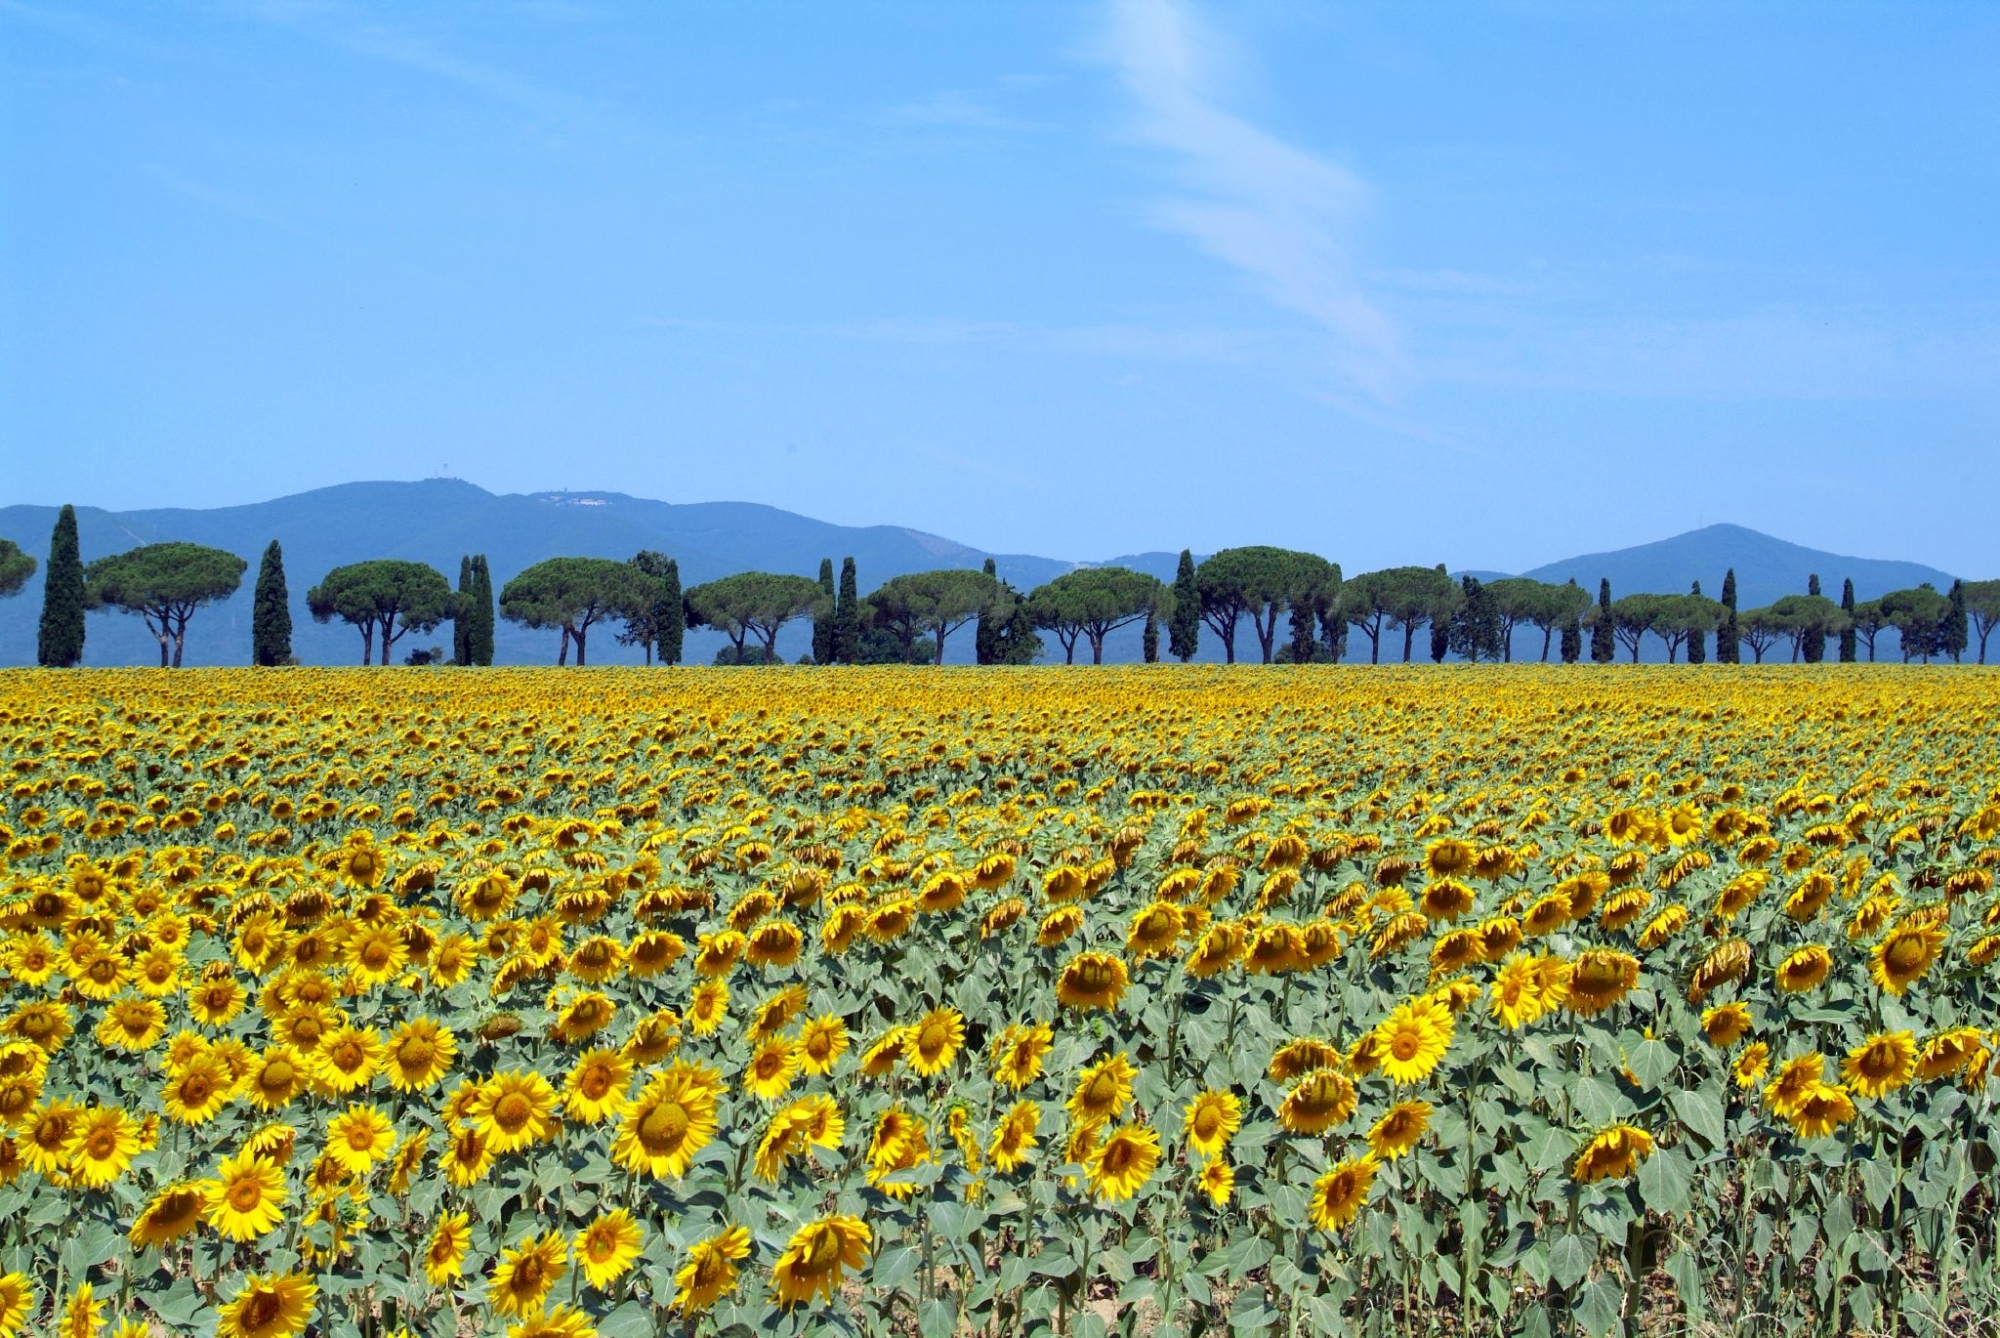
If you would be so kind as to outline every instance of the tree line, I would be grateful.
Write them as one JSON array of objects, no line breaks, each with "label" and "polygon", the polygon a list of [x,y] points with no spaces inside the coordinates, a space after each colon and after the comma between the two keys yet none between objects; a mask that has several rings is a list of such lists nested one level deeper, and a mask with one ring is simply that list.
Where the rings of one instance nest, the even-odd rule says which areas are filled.
[{"label": "tree line", "polygon": [[[556,663],[586,665],[591,632],[607,628],[620,645],[643,647],[647,664],[681,663],[687,629],[707,627],[723,634],[716,664],[777,664],[779,631],[803,619],[812,624],[809,664],[943,664],[949,638],[970,627],[979,665],[1033,664],[1053,640],[1069,665],[1083,652],[1100,664],[1110,634],[1138,623],[1144,660],[1193,659],[1206,631],[1231,663],[1254,652],[1263,663],[1337,662],[1366,648],[1368,662],[1415,658],[1511,661],[1517,630],[1541,632],[1540,660],[1611,662],[1622,648],[1635,663],[1650,640],[1670,662],[1741,662],[1746,648],[1756,664],[1780,649],[1800,661],[1876,659],[1879,634],[1894,628],[1904,659],[1961,658],[1975,643],[1981,665],[2000,614],[2000,581],[1954,582],[1947,593],[1926,584],[1858,602],[1850,579],[1836,604],[1812,575],[1805,592],[1739,611],[1733,569],[1725,574],[1718,600],[1704,596],[1697,581],[1687,594],[1634,593],[1615,599],[1605,579],[1594,598],[1575,583],[1449,576],[1445,565],[1393,567],[1344,579],[1339,566],[1312,553],[1265,546],[1224,549],[1198,563],[1184,549],[1172,583],[1118,565],[1077,568],[1025,593],[999,577],[990,558],[980,571],[956,568],[897,575],[861,597],[854,558],[822,560],[817,578],[750,570],[683,590],[676,559],[647,549],[628,560],[557,556],[532,565],[495,592],[485,555],[464,556],[455,589],[442,572],[422,562],[382,558],[337,566],[306,592],[305,606],[317,623],[344,622],[359,634],[362,665],[389,663],[402,638],[452,623],[452,665],[491,665],[497,619],[558,635]],[[38,663],[64,668],[82,663],[86,612],[109,609],[140,617],[159,643],[161,667],[180,666],[188,622],[197,610],[236,593],[249,564],[224,550],[179,541],[146,545],[84,565],[80,558],[74,509],[63,507],[52,534],[38,641]],[[253,594],[251,664],[293,664],[291,607],[281,545],[273,539],[262,556]],[[0,539],[0,597],[17,594],[38,567],[34,558]],[[410,651],[404,663],[444,661],[442,647]]]}]

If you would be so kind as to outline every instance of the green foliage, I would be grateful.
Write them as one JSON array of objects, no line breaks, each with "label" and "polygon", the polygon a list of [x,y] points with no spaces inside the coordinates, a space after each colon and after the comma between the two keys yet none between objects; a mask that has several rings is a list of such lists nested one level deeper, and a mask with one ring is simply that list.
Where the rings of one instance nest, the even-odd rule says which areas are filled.
[{"label": "green foliage", "polygon": [[587,633],[596,623],[610,619],[629,620],[648,616],[662,593],[656,579],[631,562],[581,557],[557,557],[535,564],[509,581],[500,593],[500,616],[531,629],[560,628],[563,637],[557,664],[564,664],[571,643],[575,645],[578,667],[586,665]]},{"label": "green foliage", "polygon": [[494,661],[496,620],[495,597],[487,555],[475,554],[472,559],[474,590],[472,606],[469,615],[469,662],[474,666],[490,667]]},{"label": "green foliage", "polygon": [[842,664],[860,663],[862,632],[862,609],[859,601],[855,558],[849,556],[843,559],[833,627],[833,661]]},{"label": "green foliage", "polygon": [[1591,661],[1598,664],[1610,664],[1615,657],[1616,639],[1613,606],[1608,577],[1601,580],[1597,604],[1591,619],[1589,653]]},{"label": "green foliage", "polygon": [[1726,572],[1720,601],[1724,610],[1722,618],[1718,625],[1715,657],[1718,663],[1733,664],[1740,662],[1740,633],[1738,619],[1738,600],[1735,574],[1733,567]]},{"label": "green foliage", "polygon": [[1173,607],[1169,622],[1168,651],[1184,664],[1198,652],[1200,627],[1202,622],[1201,603],[1196,576],[1196,566],[1190,550],[1184,549],[1179,556],[1173,588]]},{"label": "green foliage", "polygon": [[2000,580],[1971,581],[1963,584],[1961,593],[1971,632],[1977,639],[1979,664],[1987,663],[1988,637],[1996,626],[2000,626]]},{"label": "green foliage", "polygon": [[187,623],[201,605],[229,598],[239,587],[247,564],[240,556],[192,543],[170,542],[144,546],[91,563],[86,572],[86,601],[89,608],[110,608],[139,616],[160,644],[161,667],[180,667]]},{"label": "green foliage", "polygon": [[1848,624],[1839,632],[1838,654],[1841,663],[1854,663],[1857,659],[1857,635],[1854,625],[1854,612],[1857,606],[1852,578],[1846,578],[1843,584],[1843,593],[1840,606]]},{"label": "green foliage", "polygon": [[1065,663],[1073,663],[1077,640],[1088,639],[1094,664],[1102,664],[1104,638],[1115,629],[1168,612],[1171,591],[1153,576],[1120,567],[1093,567],[1067,572],[1033,591],[1027,599],[1035,627],[1053,632],[1065,651]]},{"label": "green foliage", "polygon": [[740,658],[747,639],[754,636],[760,640],[769,659],[777,660],[776,637],[785,624],[797,618],[814,615],[822,609],[823,593],[819,582],[803,576],[752,571],[735,574],[690,589],[684,599],[691,625],[706,625],[724,633]]},{"label": "green foliage", "polygon": [[[821,560],[818,578],[821,594],[821,603],[814,616],[811,653],[813,664],[822,665],[833,663],[834,625],[837,609],[837,592],[832,561],[829,557]],[[986,629],[982,622],[981,633],[983,639]],[[992,559],[988,560],[989,573]]]},{"label": "green foliage", "polygon": [[1336,598],[1342,581],[1339,567],[1313,554],[1267,546],[1252,546],[1221,550],[1200,564],[1194,576],[1201,617],[1223,642],[1226,662],[1235,663],[1235,638],[1239,620],[1248,614],[1259,643],[1263,663],[1272,662],[1278,615],[1300,601],[1317,610],[1321,602]]},{"label": "green foliage", "polygon": [[1441,612],[1447,619],[1460,591],[1448,575],[1434,567],[1405,566],[1366,573],[1342,584],[1338,603],[1348,623],[1362,631],[1370,640],[1370,663],[1379,663],[1382,635],[1397,630],[1403,631],[1403,662],[1411,660],[1415,634]]},{"label": "green foliage", "polygon": [[263,554],[253,595],[252,636],[252,665],[267,667],[288,664],[294,661],[291,643],[293,627],[281,545],[273,539]]},{"label": "green foliage", "polygon": [[38,663],[44,667],[68,668],[81,664],[85,640],[86,580],[80,556],[76,516],[72,505],[63,506],[53,530],[38,635]]},{"label": "green foliage", "polygon": [[1722,605],[1716,601],[1707,601],[1703,598],[1699,581],[1694,581],[1691,590],[1691,598],[1706,606],[1709,616],[1701,625],[1692,625],[1687,628],[1687,663],[1692,664],[1704,663],[1706,659],[1706,639],[1708,631],[1718,624],[1723,612]]},{"label": "green foliage", "polygon": [[307,607],[316,621],[324,624],[336,618],[360,629],[363,641],[362,665],[369,665],[378,632],[380,637],[380,664],[389,665],[393,643],[409,631],[430,631],[452,614],[452,592],[444,576],[427,564],[399,559],[379,559],[336,567],[307,593]]},{"label": "green foliage", "polygon": [[1497,660],[1503,659],[1506,633],[1498,602],[1490,589],[1470,574],[1461,577],[1461,597],[1455,610],[1446,622],[1447,642],[1450,651],[1475,662],[1483,658]]},{"label": "green foliage", "polygon": [[1513,636],[1516,627],[1526,625],[1537,627],[1544,634],[1540,660],[1548,661],[1554,636],[1588,607],[1588,596],[1573,582],[1554,584],[1523,577],[1508,577],[1485,583],[1501,627],[1502,660],[1511,661]]},{"label": "green foliage", "polygon": [[1877,602],[1883,617],[1898,631],[1904,663],[1919,655],[1927,664],[1934,655],[1943,653],[1941,626],[1950,612],[1950,602],[1928,582],[1913,588],[1888,592]]},{"label": "green foliage", "polygon": [[[647,665],[654,663],[655,651],[665,636],[667,623],[684,619],[684,602],[678,586],[677,568],[672,559],[654,550],[642,550],[629,561],[642,585],[643,593],[632,611],[626,615],[624,628],[617,637],[619,644],[642,646]],[[671,568],[674,578],[670,590],[668,579]]]},{"label": "green foliage", "polygon": [[451,620],[453,625],[453,650],[451,663],[458,666],[470,666],[472,662],[470,626],[476,583],[470,555],[463,555],[461,561]]},{"label": "green foliage", "polygon": [[35,559],[22,551],[14,541],[0,538],[0,599],[18,594],[35,571],[38,565]]},{"label": "green foliage", "polygon": [[[1814,619],[1810,619],[1802,626],[1798,650],[1807,664],[1823,662],[1828,628]],[[1816,573],[1809,575],[1807,594],[1809,598],[1823,598],[1819,578]]]},{"label": "green foliage", "polygon": [[1950,654],[1955,662],[1959,662],[1968,644],[1968,616],[1964,597],[1962,581],[1955,579],[1947,596],[1947,612],[1939,627],[1938,645],[1941,652]]},{"label": "green foliage", "polygon": [[877,588],[866,600],[868,626],[888,632],[906,655],[914,654],[919,637],[929,636],[933,652],[933,663],[942,665],[949,634],[978,618],[1003,598],[1000,582],[986,573],[967,569],[943,569],[899,576]]},{"label": "green foliage", "polygon": [[1817,593],[1800,596],[1787,596],[1776,601],[1764,611],[1766,623],[1777,627],[1781,635],[1790,640],[1793,661],[1804,659],[1809,663],[1823,662],[1826,637],[1843,629],[1848,623],[1846,616],[1834,602]]},{"label": "green foliage", "polygon": [[656,649],[658,663],[669,666],[679,664],[683,658],[686,623],[686,607],[677,560],[668,557],[659,576],[659,601]]}]

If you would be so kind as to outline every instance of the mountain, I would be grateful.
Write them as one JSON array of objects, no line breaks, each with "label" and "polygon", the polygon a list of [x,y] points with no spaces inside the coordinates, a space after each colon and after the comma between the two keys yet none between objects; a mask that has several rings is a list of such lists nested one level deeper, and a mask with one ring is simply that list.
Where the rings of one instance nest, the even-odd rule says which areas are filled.
[{"label": "mountain", "polygon": [[1719,597],[1725,572],[1733,567],[1738,581],[1738,605],[1742,610],[1766,605],[1787,594],[1805,594],[1811,574],[1819,575],[1825,596],[1838,601],[1844,579],[1853,579],[1858,601],[1928,582],[1940,590],[1949,589],[1952,575],[1912,562],[1842,556],[1798,545],[1732,524],[1715,524],[1663,540],[1614,551],[1568,558],[1523,574],[1556,584],[1572,579],[1595,595],[1600,579],[1609,577],[1614,598],[1634,592],[1684,593],[1698,579],[1706,596]]}]

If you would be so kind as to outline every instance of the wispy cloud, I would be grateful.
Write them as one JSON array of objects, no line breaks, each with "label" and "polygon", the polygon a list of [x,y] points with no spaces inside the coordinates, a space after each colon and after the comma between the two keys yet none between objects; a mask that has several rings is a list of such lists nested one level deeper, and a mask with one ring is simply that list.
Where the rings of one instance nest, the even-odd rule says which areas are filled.
[{"label": "wispy cloud", "polygon": [[1185,189],[1153,205],[1154,219],[1242,272],[1265,299],[1307,317],[1333,337],[1336,362],[1355,387],[1376,399],[1392,399],[1405,370],[1397,330],[1359,284],[1348,231],[1370,194],[1366,183],[1336,162],[1287,142],[1223,107],[1216,53],[1224,44],[1185,0],[1113,0],[1105,54],[1135,107],[1131,129],[1137,138],[1173,154]]},{"label": "wispy cloud", "polygon": [[884,118],[893,124],[990,133],[1020,133],[1041,131],[1049,128],[1045,123],[1003,113],[986,100],[961,91],[950,90],[920,101],[891,108]]},{"label": "wispy cloud", "polygon": [[311,240],[322,240],[311,229],[250,196],[210,186],[190,178],[172,167],[155,163],[146,165],[145,173],[174,193],[225,212]]}]

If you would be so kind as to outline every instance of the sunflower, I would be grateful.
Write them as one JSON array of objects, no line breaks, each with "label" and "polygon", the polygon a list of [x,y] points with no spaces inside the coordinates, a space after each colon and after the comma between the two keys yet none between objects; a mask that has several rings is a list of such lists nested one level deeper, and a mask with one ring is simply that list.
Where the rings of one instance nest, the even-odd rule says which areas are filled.
[{"label": "sunflower", "polygon": [[643,1230],[626,1208],[619,1208],[598,1217],[576,1237],[572,1249],[586,1280],[592,1286],[602,1290],[629,1270],[638,1256],[643,1240]]},{"label": "sunflower", "polygon": [[265,1111],[274,1111],[294,1100],[307,1084],[309,1074],[306,1062],[292,1047],[279,1043],[266,1048],[252,1064],[242,1089],[253,1104]]},{"label": "sunflower", "polygon": [[365,1175],[375,1163],[388,1155],[397,1139],[389,1119],[373,1106],[354,1103],[328,1123],[324,1151],[352,1175]]},{"label": "sunflower", "polygon": [[1227,969],[1239,959],[1244,947],[1244,936],[1238,925],[1228,921],[1218,921],[1202,931],[1184,965],[1189,975],[1201,978],[1213,977]]},{"label": "sunflower", "polygon": [[1425,887],[1417,903],[1420,913],[1434,923],[1448,923],[1471,913],[1475,906],[1475,894],[1468,885],[1448,876],[1442,876]]},{"label": "sunflower", "polygon": [[12,1272],[0,1277],[0,1338],[11,1338],[18,1333],[35,1307],[34,1293],[28,1278],[20,1272]]},{"label": "sunflower", "polygon": [[791,1086],[798,1071],[796,1041],[781,1035],[769,1037],[754,1049],[743,1073],[743,1088],[759,1098],[768,1101],[781,1097]]},{"label": "sunflower", "polygon": [[308,1058],[313,1078],[338,1095],[344,1095],[369,1084],[381,1068],[385,1053],[381,1037],[375,1029],[343,1024],[326,1032],[320,1039],[318,1048]]},{"label": "sunflower", "polygon": [[965,1031],[963,1015],[952,1007],[939,1007],[928,1012],[907,1032],[905,1040],[905,1055],[912,1069],[920,1076],[929,1077],[945,1070],[953,1063],[963,1044]]},{"label": "sunflower", "polygon": [[95,1035],[101,1045],[133,1053],[141,1053],[151,1048],[160,1038],[164,1031],[166,1016],[163,1006],[152,999],[128,998],[113,1004],[97,1027]]},{"label": "sunflower", "polygon": [[238,1242],[256,1239],[275,1229],[280,1224],[287,1191],[282,1169],[247,1152],[223,1161],[215,1180],[203,1182],[205,1220],[223,1235]]},{"label": "sunflower", "polygon": [[227,1067],[220,1059],[203,1056],[170,1077],[162,1095],[163,1111],[170,1118],[187,1125],[198,1125],[213,1119],[228,1104],[235,1090],[235,1083]]},{"label": "sunflower", "polygon": [[687,1016],[691,1030],[697,1035],[707,1035],[718,1029],[726,1019],[729,1000],[729,991],[726,983],[720,980],[704,980],[694,988],[690,1001]]},{"label": "sunflower", "polygon": [[1169,956],[1175,952],[1184,927],[1183,912],[1171,902],[1155,901],[1135,913],[1127,934],[1127,950],[1135,960]]},{"label": "sunflower", "polygon": [[1084,912],[1079,906],[1067,905],[1058,907],[1047,914],[1039,923],[1036,940],[1039,947],[1050,948],[1058,946],[1082,930],[1085,922]]},{"label": "sunflower", "polygon": [[1769,1060],[1769,1048],[1766,1042],[1758,1041],[1745,1048],[1733,1066],[1734,1080],[1740,1088],[1748,1088],[1759,1084],[1768,1068]]},{"label": "sunflower", "polygon": [[663,930],[650,930],[638,934],[624,949],[624,959],[627,972],[633,977],[642,979],[651,978],[671,968],[686,952],[686,945],[679,935]]},{"label": "sunflower", "polygon": [[1267,1074],[1273,1082],[1289,1083],[1310,1072],[1324,1068],[1340,1068],[1344,1066],[1344,1057],[1338,1048],[1327,1042],[1316,1038],[1300,1037],[1289,1041],[1274,1052],[1267,1068]]},{"label": "sunflower", "polygon": [[1125,1053],[1120,1052],[1083,1069],[1079,1075],[1077,1086],[1067,1105],[1067,1110],[1072,1123],[1081,1127],[1093,1127],[1105,1124],[1119,1116],[1130,1102],[1137,1073]]},{"label": "sunflower", "polygon": [[1520,930],[1525,937],[1537,937],[1549,935],[1564,927],[1574,919],[1572,899],[1567,893],[1551,892],[1534,902],[1520,919]]},{"label": "sunflower", "polygon": [[1161,1145],[1157,1132],[1145,1124],[1130,1124],[1109,1133],[1092,1151],[1086,1164],[1090,1190],[1109,1202],[1121,1202],[1134,1196],[1152,1174],[1160,1159]]},{"label": "sunflower", "polygon": [[1303,942],[1296,926],[1284,923],[1269,923],[1258,928],[1249,937],[1242,954],[1243,967],[1251,974],[1280,974],[1299,969],[1303,964]]},{"label": "sunflower", "polygon": [[245,991],[233,978],[225,978],[207,981],[189,990],[187,997],[189,1010],[196,1020],[206,1026],[219,1027],[226,1025],[241,1013],[247,997]]},{"label": "sunflower", "polygon": [[995,1080],[1010,1090],[1019,1091],[1040,1077],[1043,1060],[1053,1044],[1053,1031],[1049,1025],[1037,1022],[1026,1024],[1010,1024],[995,1037],[991,1048],[992,1072]]},{"label": "sunflower", "polygon": [[506,1338],[596,1338],[598,1331],[587,1313],[565,1304],[558,1304],[552,1308],[538,1311],[507,1327]]},{"label": "sunflower", "polygon": [[1023,1163],[1036,1146],[1041,1112],[1038,1103],[1022,1099],[1012,1106],[996,1128],[988,1146],[988,1153],[997,1169],[1003,1173],[1010,1173]]},{"label": "sunflower", "polygon": [[1077,1009],[1113,1009],[1128,989],[1128,974],[1124,960],[1106,953],[1085,951],[1072,958],[1063,968],[1058,978],[1056,989],[1057,998],[1062,1005]]},{"label": "sunflower", "polygon": [[35,1045],[48,1054],[53,1054],[61,1048],[73,1032],[70,1009],[60,1001],[32,1000],[21,1005],[0,1024],[0,1031]]},{"label": "sunflower", "polygon": [[419,1125],[401,1142],[390,1161],[389,1190],[393,1196],[400,1197],[407,1194],[412,1183],[422,1169],[431,1134],[430,1127]]},{"label": "sunflower", "polygon": [[864,1049],[859,1060],[859,1067],[864,1076],[877,1079],[886,1077],[893,1072],[905,1053],[908,1035],[911,1029],[907,1027],[895,1027],[886,1032]]},{"label": "sunflower", "polygon": [[135,1249],[154,1247],[176,1240],[196,1229],[201,1219],[204,1202],[203,1188],[199,1183],[181,1182],[166,1186],[157,1192],[136,1217],[128,1233],[128,1238]]},{"label": "sunflower", "polygon": [[1422,863],[1429,877],[1440,879],[1453,878],[1470,870],[1478,852],[1471,843],[1454,837],[1442,837],[1428,843]]},{"label": "sunflower", "polygon": [[490,1141],[475,1128],[469,1126],[454,1129],[448,1146],[440,1162],[449,1182],[456,1186],[466,1187],[483,1180],[493,1164],[495,1154]]},{"label": "sunflower", "polygon": [[720,1088],[720,1074],[712,1069],[677,1062],[653,1077],[625,1111],[624,1121],[612,1147],[613,1159],[626,1169],[658,1177],[682,1177],[697,1154],[716,1136],[716,1111]]},{"label": "sunflower", "polygon": [[469,1113],[483,1137],[489,1140],[495,1154],[503,1155],[553,1138],[561,1126],[554,1089],[543,1075],[533,1070],[508,1070],[497,1073],[482,1085]]},{"label": "sunflower", "polygon": [[457,1041],[453,1032],[435,1019],[420,1016],[401,1023],[391,1033],[387,1043],[387,1070],[391,1085],[399,1091],[417,1091],[433,1087],[443,1080],[457,1057]]},{"label": "sunflower", "polygon": [[94,1285],[85,1281],[72,1296],[64,1309],[56,1332],[59,1338],[95,1338],[102,1331],[104,1302],[94,1298]]},{"label": "sunflower", "polygon": [[760,1004],[746,1028],[746,1038],[754,1044],[774,1035],[788,1025],[806,1007],[808,995],[804,987],[794,984],[777,992]]},{"label": "sunflower", "polygon": [[378,924],[364,927],[346,942],[343,953],[351,980],[363,991],[376,988],[396,978],[409,963],[408,947],[401,935],[392,927]]},{"label": "sunflower", "polygon": [[620,1051],[599,1048],[582,1052],[565,1078],[563,1092],[564,1111],[569,1117],[587,1123],[598,1123],[621,1114],[628,1104],[627,1090],[633,1075],[633,1062]]},{"label": "sunflower", "polygon": [[1413,1150],[1427,1128],[1433,1107],[1420,1099],[1400,1103],[1392,1107],[1372,1125],[1366,1136],[1372,1153],[1378,1160],[1393,1160]]},{"label": "sunflower", "polygon": [[1353,1082],[1344,1074],[1334,1069],[1321,1069],[1305,1075],[1293,1087],[1280,1104],[1278,1112],[1280,1123],[1290,1132],[1313,1134],[1323,1133],[1343,1122],[1352,1115],[1358,1101]]},{"label": "sunflower", "polygon": [[221,1307],[216,1338],[292,1338],[302,1332],[314,1309],[318,1287],[305,1276],[287,1274],[249,1275],[233,1300]]},{"label": "sunflower", "polygon": [[747,947],[745,935],[733,930],[726,930],[715,934],[699,936],[693,964],[697,974],[705,978],[717,978],[728,975],[741,959]]},{"label": "sunflower", "polygon": [[1878,987],[1899,997],[1936,961],[1944,940],[1944,930],[1933,925],[1907,919],[1887,933],[1873,950],[1870,959],[1870,974]]},{"label": "sunflower", "polygon": [[1783,960],[1775,973],[1775,982],[1780,990],[1790,993],[1803,993],[1812,990],[1825,980],[1833,965],[1833,959],[1827,948],[1818,944],[1809,944],[1796,949]]},{"label": "sunflower", "polygon": [[1219,1157],[1241,1125],[1242,1102],[1230,1091],[1210,1089],[1199,1092],[1188,1104],[1184,1112],[1183,1127],[1188,1144],[1200,1158],[1211,1160]]},{"label": "sunflower", "polygon": [[1219,1208],[1227,1205],[1233,1193],[1235,1180],[1234,1171],[1226,1162],[1218,1158],[1204,1163],[1195,1178],[1196,1185],[1207,1195],[1214,1206]]},{"label": "sunflower", "polygon": [[76,1121],[65,1147],[66,1170],[72,1181],[86,1188],[103,1188],[124,1173],[141,1150],[141,1138],[138,1126],[119,1106],[87,1108]]},{"label": "sunflower", "polygon": [[794,1234],[773,1269],[773,1296],[787,1308],[820,1296],[830,1301],[840,1289],[846,1269],[860,1270],[867,1264],[872,1238],[869,1228],[857,1216],[835,1215],[807,1224]]},{"label": "sunflower", "polygon": [[1584,952],[1570,966],[1566,1007],[1580,1017],[1592,1017],[1608,1009],[1637,985],[1640,965],[1636,958],[1617,950],[1598,949]]},{"label": "sunflower", "polygon": [[1455,1023],[1448,1010],[1424,1001],[1414,1001],[1399,1006],[1374,1029],[1382,1072],[1399,1086],[1420,1082],[1441,1062],[1453,1038]]},{"label": "sunflower", "polygon": [[799,1065],[808,1075],[821,1076],[829,1074],[850,1044],[844,1020],[835,1015],[826,1015],[806,1021],[801,1027],[798,1040]]},{"label": "sunflower", "polygon": [[1649,1133],[1632,1125],[1619,1123],[1592,1136],[1580,1151],[1572,1166],[1572,1178],[1578,1182],[1589,1183],[1604,1179],[1623,1179],[1633,1174],[1639,1163],[1655,1152],[1655,1142]]},{"label": "sunflower", "polygon": [[691,1313],[709,1308],[721,1297],[735,1290],[739,1282],[737,1264],[750,1256],[751,1236],[745,1228],[731,1225],[714,1236],[696,1243],[689,1249],[687,1262],[675,1274],[677,1294],[674,1304],[684,1312]]},{"label": "sunflower", "polygon": [[501,1315],[529,1315],[540,1309],[549,1293],[567,1271],[565,1243],[561,1235],[551,1232],[538,1238],[530,1234],[519,1245],[504,1250],[488,1283],[487,1294],[488,1306]]},{"label": "sunflower", "polygon": [[1799,1101],[1808,1090],[1824,1082],[1826,1058],[1817,1050],[1787,1060],[1780,1066],[1776,1076],[1764,1088],[1765,1101],[1774,1112],[1789,1119]]},{"label": "sunflower", "polygon": [[1701,1015],[1701,1024],[1709,1043],[1719,1049],[1730,1049],[1748,1034],[1753,1023],[1747,1004],[1739,1001],[1709,1008]]},{"label": "sunflower", "polygon": [[896,1173],[911,1170],[932,1160],[930,1145],[926,1136],[924,1121],[899,1107],[891,1107],[878,1117],[867,1154],[868,1164],[867,1181],[871,1187],[893,1198],[905,1198],[915,1193],[917,1186],[909,1181],[891,1179]]},{"label": "sunflower", "polygon": [[640,1020],[622,1048],[622,1052],[636,1065],[652,1065],[672,1053],[681,1045],[681,1018],[672,1009],[661,1009]]},{"label": "sunflower", "polygon": [[1378,1166],[1372,1154],[1360,1158],[1340,1162],[1316,1179],[1308,1200],[1308,1211],[1314,1224],[1328,1233],[1336,1233],[1356,1216],[1366,1201]]},{"label": "sunflower", "polygon": [[1844,1086],[1814,1081],[1791,1104],[1784,1114],[1796,1133],[1803,1138],[1817,1138],[1829,1135],[1841,1125],[1856,1117],[1856,1107]]},{"label": "sunflower", "polygon": [[1928,1081],[1947,1076],[1973,1064],[1985,1047],[1981,1033],[1977,1028],[1961,1027],[1938,1033],[1927,1040],[1918,1053],[1916,1064],[1916,1078]]}]

